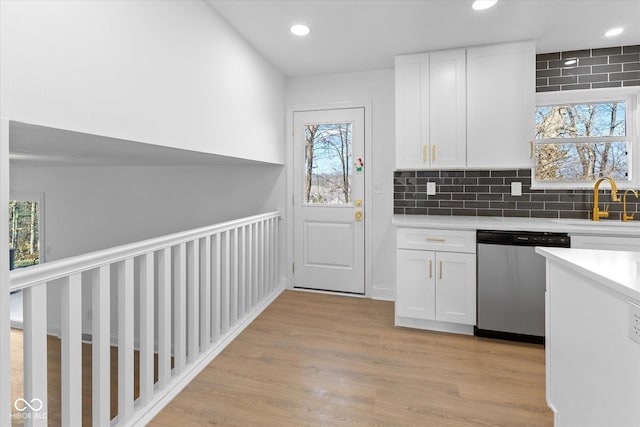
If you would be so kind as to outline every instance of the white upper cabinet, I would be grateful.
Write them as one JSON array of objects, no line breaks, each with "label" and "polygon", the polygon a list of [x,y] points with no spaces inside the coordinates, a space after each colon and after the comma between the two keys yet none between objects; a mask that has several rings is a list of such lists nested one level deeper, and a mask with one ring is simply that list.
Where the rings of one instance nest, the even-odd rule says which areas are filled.
[{"label": "white upper cabinet", "polygon": [[429,163],[428,154],[429,135],[428,130],[429,104],[429,57],[427,53],[421,54],[399,56],[395,58],[395,85],[396,107],[396,168],[401,169],[412,169],[428,167]]},{"label": "white upper cabinet", "polygon": [[437,168],[464,167],[466,160],[466,66],[465,49],[434,52],[430,53],[429,64],[429,89],[430,93],[429,102],[429,126],[430,166]]},{"label": "white upper cabinet", "polygon": [[400,56],[396,57],[395,67],[396,91],[396,169],[415,169],[457,167],[464,167],[466,163],[466,151],[465,68],[465,49]]},{"label": "white upper cabinet", "polygon": [[531,142],[534,138],[535,80],[535,42],[519,42],[505,44],[467,48],[467,167],[498,168],[528,168],[532,166]]}]

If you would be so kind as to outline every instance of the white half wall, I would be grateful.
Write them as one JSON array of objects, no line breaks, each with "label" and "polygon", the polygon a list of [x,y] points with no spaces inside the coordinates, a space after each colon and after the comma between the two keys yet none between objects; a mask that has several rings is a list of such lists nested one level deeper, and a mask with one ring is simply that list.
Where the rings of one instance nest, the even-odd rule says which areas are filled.
[{"label": "white half wall", "polygon": [[92,1],[47,0],[43,1],[0,1],[0,48],[2,55],[0,66],[0,110],[3,116],[11,120],[92,134],[279,164],[284,164],[284,77],[201,0],[108,0]]},{"label": "white half wall", "polygon": [[368,297],[395,300],[395,234],[391,223],[393,212],[393,176],[395,152],[394,147],[395,130],[394,73],[393,69],[364,72],[289,78],[286,82],[286,106],[294,111],[296,107],[336,104],[371,103],[371,130],[372,158],[364,160],[372,172],[372,181],[365,184],[371,187],[372,200],[367,200],[367,221],[371,221],[371,253],[367,254],[372,263],[372,273],[367,285],[366,293]]},{"label": "white half wall", "polygon": [[[284,209],[285,191],[284,167],[276,165],[154,166],[52,167],[20,166],[12,165],[10,171],[11,192],[44,193],[44,239],[46,243],[45,254],[48,262],[85,253],[265,212]],[[47,295],[49,333],[58,334],[60,329],[60,297],[57,284],[50,284]],[[91,331],[91,288],[83,287],[83,331]],[[114,293],[113,298],[112,331],[116,331],[117,307]],[[285,242],[281,231],[281,245]],[[281,259],[281,272],[284,265]]]}]

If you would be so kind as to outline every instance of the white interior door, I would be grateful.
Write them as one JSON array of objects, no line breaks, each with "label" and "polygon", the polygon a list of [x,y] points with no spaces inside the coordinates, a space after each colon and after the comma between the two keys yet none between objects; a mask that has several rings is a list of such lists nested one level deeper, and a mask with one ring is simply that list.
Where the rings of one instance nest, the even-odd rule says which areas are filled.
[{"label": "white interior door", "polygon": [[294,287],[364,294],[365,247],[364,240],[365,205],[364,108],[350,108],[329,110],[294,112]]}]

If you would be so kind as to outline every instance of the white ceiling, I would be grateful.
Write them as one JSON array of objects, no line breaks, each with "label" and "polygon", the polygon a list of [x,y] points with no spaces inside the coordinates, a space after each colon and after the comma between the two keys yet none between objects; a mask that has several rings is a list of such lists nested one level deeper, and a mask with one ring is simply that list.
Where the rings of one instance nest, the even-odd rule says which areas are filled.
[{"label": "white ceiling", "polygon": [[[393,67],[393,55],[442,49],[530,39],[536,40],[538,53],[640,44],[640,0],[499,0],[495,7],[478,13],[471,8],[472,0],[204,0],[277,68],[287,76],[294,76],[359,71]],[[304,39],[289,34],[292,23],[305,23],[311,27],[311,34]],[[624,26],[625,32],[616,38],[604,38],[605,31],[616,26]]]}]

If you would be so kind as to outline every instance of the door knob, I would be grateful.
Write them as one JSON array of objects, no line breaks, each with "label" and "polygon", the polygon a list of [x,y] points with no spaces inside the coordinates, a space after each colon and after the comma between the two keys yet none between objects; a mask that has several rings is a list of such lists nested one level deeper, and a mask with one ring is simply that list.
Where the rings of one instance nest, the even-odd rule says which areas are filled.
[{"label": "door knob", "polygon": [[362,211],[356,211],[355,214],[355,220],[358,221],[362,221],[363,215]]}]

